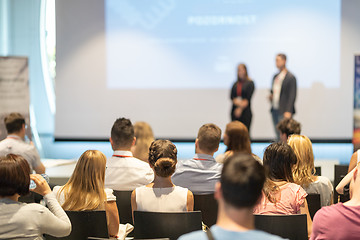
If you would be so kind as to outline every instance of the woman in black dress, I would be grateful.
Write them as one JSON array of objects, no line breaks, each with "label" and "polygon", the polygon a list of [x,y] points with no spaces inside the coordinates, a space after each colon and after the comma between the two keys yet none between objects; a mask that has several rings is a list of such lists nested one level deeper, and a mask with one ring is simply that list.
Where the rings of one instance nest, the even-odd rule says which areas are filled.
[{"label": "woman in black dress", "polygon": [[239,64],[237,74],[237,81],[233,85],[231,92],[231,99],[233,103],[231,114],[231,120],[233,121],[237,120],[243,123],[247,127],[250,133],[250,127],[252,118],[251,105],[251,99],[255,88],[254,83],[248,76],[247,69],[245,64]]}]

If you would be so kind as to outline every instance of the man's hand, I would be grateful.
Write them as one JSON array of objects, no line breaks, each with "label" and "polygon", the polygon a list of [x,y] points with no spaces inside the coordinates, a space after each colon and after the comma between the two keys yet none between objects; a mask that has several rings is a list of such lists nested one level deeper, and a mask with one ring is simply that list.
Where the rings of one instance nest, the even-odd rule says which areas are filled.
[{"label": "man's hand", "polygon": [[292,113],[288,112],[284,112],[283,117],[284,115],[284,118],[288,119],[292,118]]},{"label": "man's hand", "polygon": [[273,94],[270,94],[268,97],[269,101],[272,102],[273,98]]},{"label": "man's hand", "polygon": [[242,113],[242,109],[239,107],[234,110],[234,115],[236,118],[240,118],[240,117]]}]

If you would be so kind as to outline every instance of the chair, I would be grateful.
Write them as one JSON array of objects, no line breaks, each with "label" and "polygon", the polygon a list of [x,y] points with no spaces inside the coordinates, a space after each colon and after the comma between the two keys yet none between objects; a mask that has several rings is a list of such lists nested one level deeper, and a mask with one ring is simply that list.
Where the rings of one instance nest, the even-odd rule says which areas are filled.
[{"label": "chair", "polygon": [[170,240],[174,240],[186,233],[202,229],[201,216],[201,211],[187,212],[150,212],[134,211],[134,221],[135,239],[144,239],[165,238],[169,238]]},{"label": "chair", "polygon": [[201,211],[202,215],[202,221],[209,227],[210,227],[215,224],[216,224],[218,211],[218,204],[216,200],[214,198],[214,194],[207,194],[205,195],[194,195],[194,211]]},{"label": "chair", "polygon": [[116,197],[116,202],[119,214],[120,223],[123,224],[124,224],[128,223],[133,224],[132,214],[131,203],[131,195],[132,191],[113,191],[113,193]]},{"label": "chair", "polygon": [[320,194],[308,194],[306,198],[308,205],[309,212],[311,217],[312,220],[315,214],[321,207],[321,201]]},{"label": "chair", "polygon": [[317,166],[319,167],[315,167],[315,175],[317,176],[321,176],[321,166]]},{"label": "chair", "polygon": [[349,200],[349,196],[341,195],[338,194],[335,189],[336,187],[342,179],[343,178],[347,175],[348,171],[348,165],[335,165],[334,168],[334,203],[341,202],[345,202]]},{"label": "chair", "polygon": [[85,240],[89,237],[93,237],[109,239],[107,224],[106,215],[105,211],[66,211],[66,215],[67,214],[71,222],[72,226],[72,230],[69,236],[60,238],[55,237],[47,235],[45,235],[46,240],[64,239],[65,240]]},{"label": "chair", "polygon": [[255,228],[260,230],[292,240],[308,240],[307,222],[307,218],[306,214],[296,214],[294,215],[255,215]]}]

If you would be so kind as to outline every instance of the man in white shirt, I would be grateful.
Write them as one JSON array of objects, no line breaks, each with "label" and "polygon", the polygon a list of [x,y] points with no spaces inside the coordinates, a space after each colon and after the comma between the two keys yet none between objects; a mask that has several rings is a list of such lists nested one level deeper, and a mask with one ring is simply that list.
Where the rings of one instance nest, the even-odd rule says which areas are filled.
[{"label": "man in white shirt", "polygon": [[188,188],[194,194],[209,194],[214,193],[215,187],[215,183],[220,179],[222,167],[222,164],[216,162],[213,156],[218,149],[221,137],[221,129],[214,124],[204,124],[199,130],[197,138],[195,142],[195,156],[189,160],[178,161],[174,175],[172,176],[172,180],[175,185]]},{"label": "man in white shirt", "polygon": [[114,150],[113,156],[107,160],[105,176],[105,187],[120,191],[131,191],[138,187],[149,184],[154,178],[154,174],[148,163],[146,163],[132,156],[131,147],[135,144],[136,140],[134,133],[134,129],[130,120],[125,118],[119,118],[114,123],[111,132],[110,142],[113,150]]},{"label": "man in white shirt", "polygon": [[271,93],[270,94],[269,99],[271,103],[271,110],[273,122],[277,138],[277,140],[280,140],[280,136],[278,131],[276,128],[277,124],[284,118],[288,119],[292,118],[292,117],[295,112],[295,104],[297,88],[297,84],[295,76],[286,68],[286,62],[287,58],[285,54],[280,53],[276,57],[276,66],[279,70],[279,73],[274,76],[272,83]]},{"label": "man in white shirt", "polygon": [[7,130],[8,135],[5,139],[0,142],[0,156],[4,156],[11,153],[12,154],[20,155],[21,156],[28,161],[32,173],[33,169],[37,174],[41,174],[45,173],[45,168],[41,161],[40,162],[40,157],[36,148],[32,143],[25,143],[26,127],[25,120],[23,116],[19,113],[12,113],[6,116],[4,120],[5,126]]}]

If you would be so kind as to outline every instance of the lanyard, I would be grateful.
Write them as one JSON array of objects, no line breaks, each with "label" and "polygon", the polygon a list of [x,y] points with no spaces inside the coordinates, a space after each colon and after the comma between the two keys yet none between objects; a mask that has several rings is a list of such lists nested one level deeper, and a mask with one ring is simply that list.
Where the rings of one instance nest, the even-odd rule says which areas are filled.
[{"label": "lanyard", "polygon": [[121,155],[112,155],[112,157],[126,158],[132,157],[133,156]]},{"label": "lanyard", "polygon": [[210,161],[210,159],[206,159],[198,158],[192,158],[195,160],[206,161]]}]

